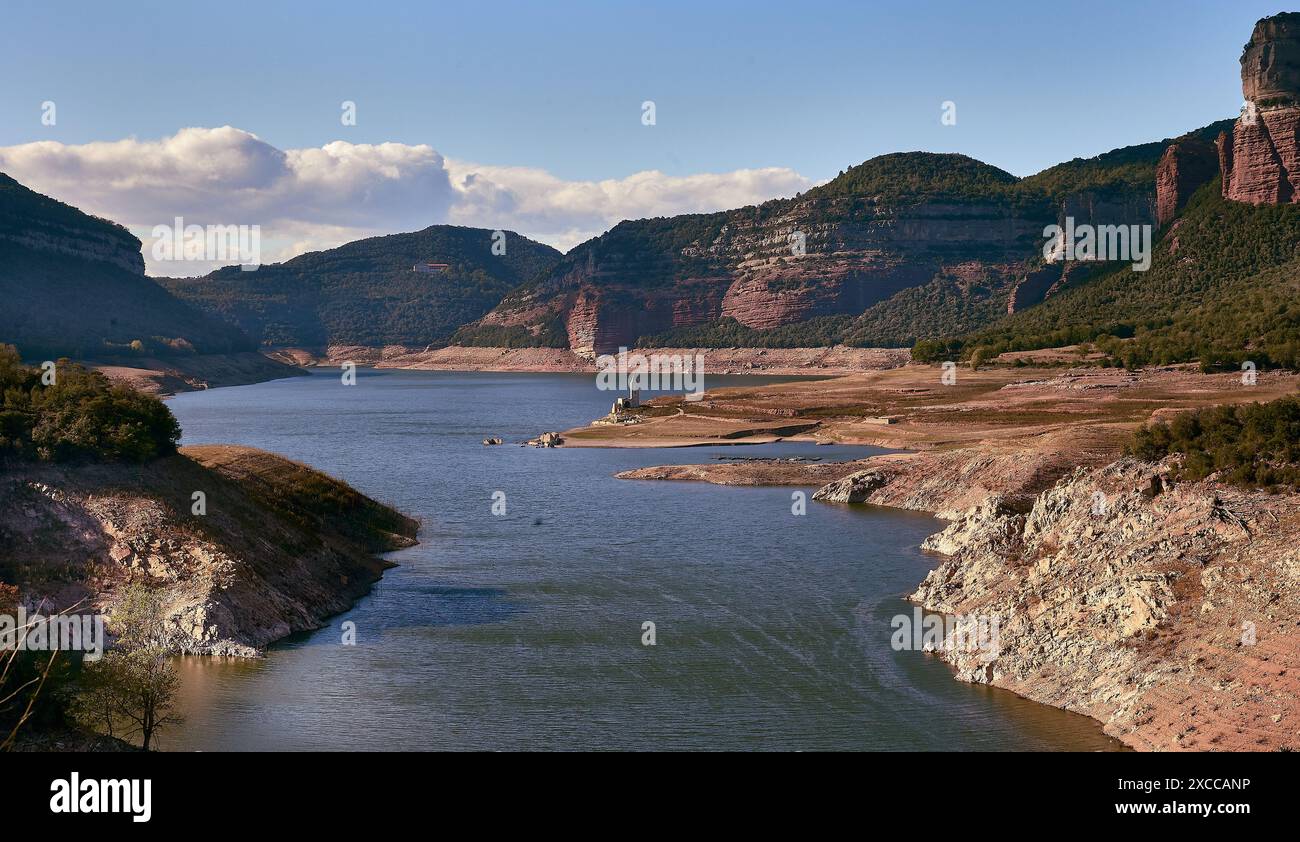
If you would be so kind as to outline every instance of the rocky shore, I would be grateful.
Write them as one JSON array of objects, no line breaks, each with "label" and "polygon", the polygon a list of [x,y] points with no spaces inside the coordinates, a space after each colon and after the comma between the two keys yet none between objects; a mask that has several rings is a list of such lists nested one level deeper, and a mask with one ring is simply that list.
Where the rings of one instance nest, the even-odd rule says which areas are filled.
[{"label": "rocky shore", "polygon": [[[621,473],[620,478],[690,480],[739,485],[816,485],[814,499],[829,503],[867,503],[930,512],[949,522],[923,545],[941,560],[910,598],[936,612],[996,618],[1001,632],[996,658],[957,648],[941,652],[961,680],[1001,686],[1033,700],[1097,718],[1107,733],[1140,750],[1293,750],[1300,747],[1300,552],[1294,538],[1300,528],[1300,495],[1238,489],[1212,481],[1173,483],[1170,463],[1143,463],[1121,456],[1119,444],[1135,422],[1125,416],[1136,409],[1138,420],[1209,401],[1241,400],[1230,381],[1186,372],[1146,372],[1123,379],[1029,372],[988,391],[974,389],[939,402],[919,381],[906,388],[891,380],[900,421],[880,431],[866,430],[846,414],[824,416],[822,432],[850,442],[855,431],[916,449],[849,462],[792,463],[778,460],[652,467]],[[830,381],[794,386],[785,406],[825,406],[809,397],[852,388]],[[1048,423],[1029,406],[1054,391],[1057,413]],[[1068,397],[1087,385],[1090,409],[1072,415]],[[1284,384],[1281,377],[1254,397],[1264,400]],[[856,386],[858,400],[880,392]]]},{"label": "rocky shore", "polygon": [[376,554],[414,544],[419,523],[310,468],[275,455],[241,446],[184,447],[180,454],[142,465],[27,466],[0,475],[0,544],[6,548],[2,578],[19,584],[24,602],[48,612],[76,604],[110,614],[123,584],[141,580],[160,588],[173,628],[178,653],[250,656],[290,634],[322,627],[327,618],[348,609],[391,565]]}]

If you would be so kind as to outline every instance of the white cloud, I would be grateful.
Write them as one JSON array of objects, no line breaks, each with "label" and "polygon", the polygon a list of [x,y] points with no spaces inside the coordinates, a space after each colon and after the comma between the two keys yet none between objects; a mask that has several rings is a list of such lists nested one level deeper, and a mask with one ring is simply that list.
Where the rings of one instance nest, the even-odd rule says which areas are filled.
[{"label": "white cloud", "polygon": [[451,222],[494,228],[510,228],[565,250],[612,227],[621,220],[727,209],[794,194],[810,187],[814,183],[788,168],[741,169],[730,173],[671,176],[655,170],[642,171],[620,179],[596,181],[565,181],[544,170],[532,168],[476,165],[449,159],[446,164],[459,198],[451,209]]},{"label": "white cloud", "polygon": [[121,222],[144,240],[146,261],[153,275],[198,275],[211,270],[212,264],[153,261],[150,251],[152,229],[182,216],[187,225],[260,225],[262,230],[262,262],[272,262],[368,236],[414,230],[441,222],[515,231],[565,250],[624,219],[718,210],[793,195],[814,183],[788,168],[741,169],[730,173],[671,176],[653,170],[601,181],[566,181],[537,168],[483,165],[445,159],[429,145],[329,143],[319,148],[279,150],[250,133],[228,126],[219,128],[187,128],[160,140],[129,139],[73,145],[46,141],[0,148],[0,169],[27,186],[93,214]]}]

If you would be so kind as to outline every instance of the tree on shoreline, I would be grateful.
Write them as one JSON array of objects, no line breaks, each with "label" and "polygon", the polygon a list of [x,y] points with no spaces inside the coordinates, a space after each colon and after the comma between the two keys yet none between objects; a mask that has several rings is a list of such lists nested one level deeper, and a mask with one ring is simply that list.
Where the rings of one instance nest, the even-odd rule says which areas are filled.
[{"label": "tree on shoreline", "polygon": [[87,664],[82,676],[81,686],[73,704],[73,715],[86,725],[112,736],[140,737],[142,751],[148,751],[158,730],[184,721],[174,713],[179,679],[170,661],[169,630],[159,594],[142,584],[134,583],[127,586],[122,600],[110,619],[110,628],[118,636],[114,647],[98,662]]}]

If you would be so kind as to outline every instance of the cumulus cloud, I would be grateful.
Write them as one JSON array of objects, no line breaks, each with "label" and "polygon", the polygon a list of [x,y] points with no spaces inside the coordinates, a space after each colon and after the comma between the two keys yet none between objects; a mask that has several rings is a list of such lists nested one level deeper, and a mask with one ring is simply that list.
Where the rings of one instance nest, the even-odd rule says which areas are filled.
[{"label": "cumulus cloud", "polygon": [[679,176],[649,170],[602,181],[566,181],[538,168],[485,165],[446,159],[429,145],[330,143],[318,148],[280,150],[248,132],[227,126],[219,128],[187,128],[160,140],[129,139],[73,145],[47,141],[0,148],[0,169],[29,187],[94,214],[120,222],[143,239],[149,272],[159,275],[194,275],[208,272],[215,264],[153,260],[151,252],[153,228],[182,217],[186,225],[259,225],[262,233],[262,262],[268,263],[368,236],[414,230],[440,222],[516,231],[565,250],[627,219],[731,208],[803,191],[813,183],[787,167]]},{"label": "cumulus cloud", "polygon": [[638,172],[624,178],[595,181],[566,181],[538,168],[476,165],[449,159],[446,164],[459,199],[452,207],[450,220],[458,224],[514,229],[565,250],[612,227],[621,220],[732,208],[794,194],[812,186],[812,182],[788,168],[746,169],[727,173],[672,176],[653,170]]}]

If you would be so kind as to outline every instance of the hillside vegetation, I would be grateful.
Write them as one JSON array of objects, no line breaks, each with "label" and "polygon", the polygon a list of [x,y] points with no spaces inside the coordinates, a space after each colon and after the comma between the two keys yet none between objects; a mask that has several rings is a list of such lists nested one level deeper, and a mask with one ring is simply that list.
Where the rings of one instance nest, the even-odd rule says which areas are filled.
[{"label": "hillside vegetation", "polygon": [[[416,346],[444,344],[461,325],[474,321],[496,305],[509,290],[553,266],[561,256],[556,250],[507,231],[505,255],[492,255],[492,231],[439,224],[417,232],[364,239],[330,250],[306,254],[281,264],[262,266],[250,272],[229,266],[200,279],[160,279],[175,294],[240,327],[262,345],[320,348],[330,344],[386,345],[393,344]],[[429,274],[414,272],[412,266],[427,262],[451,264],[446,271]]]},{"label": "hillside vegetation", "polygon": [[1004,318],[988,328],[964,335],[918,342],[913,354],[922,361],[970,356],[979,347],[987,355],[1092,342],[1124,365],[1164,364],[1200,360],[1207,368],[1236,367],[1247,360],[1260,367],[1300,365],[1300,307],[1294,306],[1300,243],[1300,206],[1247,205],[1222,199],[1217,179],[1199,190],[1180,218],[1155,249],[1151,269],[1139,273],[1126,264],[1101,272],[1093,279],[1065,289],[1036,306]]},{"label": "hillside vegetation", "polygon": [[1178,476],[1195,482],[1217,472],[1223,481],[1245,486],[1300,488],[1300,398],[1286,397],[1265,403],[1215,407],[1178,414],[1171,421],[1147,425],[1136,431],[1127,451],[1141,459],[1156,460],[1172,454],[1184,455]]},{"label": "hillside vegetation", "polygon": [[182,432],[170,410],[158,399],[123,386],[113,385],[100,373],[61,359],[54,371],[54,382],[46,386],[42,370],[24,366],[13,346],[0,346],[0,467],[8,460],[35,460],[61,462],[89,460],[141,462],[175,452]]}]

